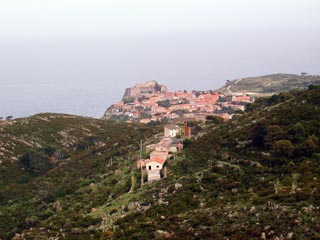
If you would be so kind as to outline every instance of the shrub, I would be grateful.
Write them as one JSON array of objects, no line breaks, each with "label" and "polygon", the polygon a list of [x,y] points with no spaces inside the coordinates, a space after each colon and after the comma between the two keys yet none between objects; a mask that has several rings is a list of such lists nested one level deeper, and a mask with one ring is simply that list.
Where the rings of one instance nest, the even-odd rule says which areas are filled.
[{"label": "shrub", "polygon": [[253,126],[251,130],[252,132],[252,145],[259,148],[263,148],[264,147],[265,137],[267,134],[267,128],[265,123],[258,122]]},{"label": "shrub", "polygon": [[281,140],[277,141],[273,144],[273,148],[272,152],[274,156],[285,157],[291,157],[293,155],[294,147],[290,141],[288,140]]},{"label": "shrub", "polygon": [[301,144],[298,148],[298,150],[299,154],[303,155],[307,157],[311,157],[316,151],[318,146],[317,145],[317,138],[315,136],[311,136]]},{"label": "shrub", "polygon": [[35,226],[38,221],[38,217],[36,216],[30,216],[32,217],[27,217],[25,220],[26,225],[27,227],[31,227]]},{"label": "shrub", "polygon": [[23,167],[28,171],[32,173],[41,174],[45,173],[46,172],[53,167],[53,165],[50,161],[49,157],[46,155],[41,151],[38,151],[32,150],[28,152],[21,156],[19,160]]}]

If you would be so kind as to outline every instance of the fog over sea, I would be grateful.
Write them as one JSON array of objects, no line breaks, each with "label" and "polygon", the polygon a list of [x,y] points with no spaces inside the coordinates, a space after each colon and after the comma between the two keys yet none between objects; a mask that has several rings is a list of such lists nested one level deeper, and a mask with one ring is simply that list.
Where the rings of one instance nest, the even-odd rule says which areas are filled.
[{"label": "fog over sea", "polygon": [[311,74],[320,74],[320,53],[319,32],[310,30],[303,31],[291,30],[279,30],[261,31],[222,32],[191,34],[169,34],[130,36],[125,35],[115,37],[99,36],[47,39],[49,38],[19,41],[0,40],[0,117],[11,115],[15,117],[25,117],[41,112],[48,112],[67,113],[101,118],[108,106],[122,98],[125,87],[130,87],[137,83],[153,79],[168,86],[169,90],[202,90],[219,88],[229,79],[278,73],[294,73],[307,72]]}]

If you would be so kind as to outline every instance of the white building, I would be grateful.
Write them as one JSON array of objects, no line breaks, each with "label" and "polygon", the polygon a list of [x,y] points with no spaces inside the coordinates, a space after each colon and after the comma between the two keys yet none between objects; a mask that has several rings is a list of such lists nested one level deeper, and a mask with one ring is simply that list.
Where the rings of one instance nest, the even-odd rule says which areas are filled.
[{"label": "white building", "polygon": [[180,132],[180,127],[176,125],[168,125],[164,127],[164,136],[166,137],[170,137],[172,138],[177,136]]}]

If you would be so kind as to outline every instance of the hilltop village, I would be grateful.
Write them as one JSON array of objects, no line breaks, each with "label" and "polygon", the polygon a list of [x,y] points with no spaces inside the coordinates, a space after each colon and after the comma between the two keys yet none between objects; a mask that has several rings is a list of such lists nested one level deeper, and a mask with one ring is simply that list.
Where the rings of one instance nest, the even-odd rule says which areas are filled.
[{"label": "hilltop village", "polygon": [[147,181],[159,180],[167,175],[166,163],[168,159],[175,158],[175,155],[183,149],[183,140],[191,136],[191,130],[187,123],[191,121],[198,121],[207,122],[210,118],[218,117],[225,121],[231,119],[234,114],[244,111],[247,104],[252,102],[254,99],[245,93],[233,93],[229,90],[229,95],[227,96],[216,91],[176,91],[172,92],[164,85],[159,84],[154,80],[140,83],[131,88],[126,89],[123,99],[119,102],[112,105],[106,112],[104,118],[115,120],[124,120],[128,122],[138,122],[142,123],[159,122],[169,123],[164,126],[163,136],[158,143],[146,146],[146,151],[150,157],[146,159],[139,159],[137,162],[137,167],[141,172],[142,180],[144,174],[147,174]]},{"label": "hilltop village", "polygon": [[105,119],[124,120],[128,122],[133,122],[148,123],[154,121],[171,122],[202,121],[206,121],[208,116],[215,116],[223,118],[225,120],[231,119],[232,115],[240,111],[244,111],[247,104],[253,102],[253,98],[244,92],[243,93],[231,94],[227,96],[216,91],[208,90],[210,91],[176,91],[172,92],[164,85],[159,84],[154,80],[152,80],[147,82],[138,84],[131,88],[126,89],[123,99],[108,108],[104,116]]}]

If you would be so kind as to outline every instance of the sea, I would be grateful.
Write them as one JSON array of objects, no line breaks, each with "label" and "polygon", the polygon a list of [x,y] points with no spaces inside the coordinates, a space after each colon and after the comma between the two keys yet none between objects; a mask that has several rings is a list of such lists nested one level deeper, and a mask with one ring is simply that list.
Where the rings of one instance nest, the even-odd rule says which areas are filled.
[{"label": "sea", "polygon": [[102,117],[106,109],[112,104],[120,100],[121,100],[124,90],[116,86],[111,86],[105,83],[83,84],[74,84],[70,83],[64,84],[46,83],[12,84],[8,83],[6,84],[2,84],[0,90],[0,117],[12,116],[15,118],[25,117],[39,113],[45,113],[49,112],[56,113],[62,113],[100,118]]},{"label": "sea", "polygon": [[121,99],[126,88],[147,80],[156,80],[160,83],[168,86],[169,90],[213,90],[222,86],[228,80],[278,73],[297,73],[306,72],[310,74],[319,74],[320,49],[318,32],[312,31],[285,31],[264,31],[200,33],[196,34],[176,34],[141,36],[127,36],[115,37],[101,36],[60,39],[22,39],[8,40],[0,39],[0,117],[12,116],[16,118],[29,116],[34,114],[46,112],[65,113],[100,118],[108,107]]}]

